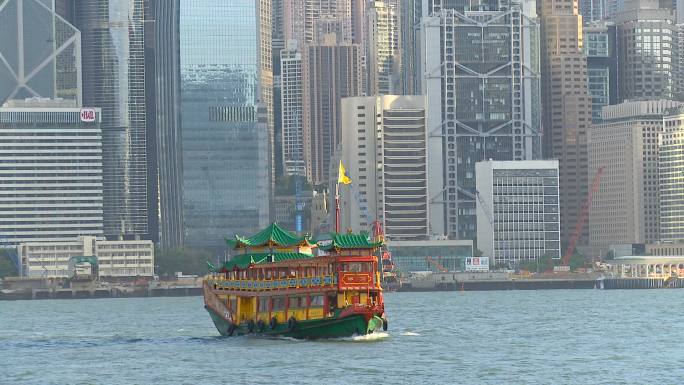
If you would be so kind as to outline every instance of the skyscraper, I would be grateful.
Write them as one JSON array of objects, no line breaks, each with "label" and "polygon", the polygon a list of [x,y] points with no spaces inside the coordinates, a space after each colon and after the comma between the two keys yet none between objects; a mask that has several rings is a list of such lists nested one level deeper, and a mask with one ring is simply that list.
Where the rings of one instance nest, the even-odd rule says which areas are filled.
[{"label": "skyscraper", "polygon": [[619,100],[619,84],[617,40],[616,26],[609,22],[597,22],[586,25],[583,30],[584,34],[584,51],[587,57],[587,73],[588,89],[591,99],[592,122],[597,122],[601,120],[601,112],[603,107],[612,104],[617,104]]},{"label": "skyscraper", "polygon": [[315,184],[325,183],[329,180],[330,161],[334,151],[341,141],[341,123],[340,102],[341,98],[361,95],[362,88],[359,46],[354,44],[338,43],[335,34],[328,34],[324,40],[319,44],[307,46],[303,56],[303,73],[304,81],[303,94],[304,106],[303,121],[304,155],[307,179]]},{"label": "skyscraper", "polygon": [[675,73],[677,30],[675,24],[675,16],[672,9],[660,8],[658,0],[633,0],[625,2],[625,9],[616,15],[616,23],[618,30],[621,82],[621,95],[622,100],[635,99],[649,100],[662,98],[672,99],[675,91]]},{"label": "skyscraper", "polygon": [[[427,131],[423,96],[384,95],[380,96],[343,98],[341,103],[343,132],[341,150],[341,157],[354,184],[340,187],[344,206],[342,210],[342,227],[369,231],[373,220],[379,220],[388,238],[394,240],[423,240],[429,237],[428,218],[427,164]],[[358,195],[358,202],[352,195]]]},{"label": "skyscraper", "polygon": [[535,19],[524,13],[521,4],[514,2],[501,3],[500,10],[483,3],[445,9],[421,20],[421,39],[423,90],[427,97],[429,172],[431,229],[434,234],[443,234],[460,239],[476,239],[475,184],[475,163],[484,159],[507,160],[528,160],[540,157],[540,98],[538,46],[539,29]]},{"label": "skyscraper", "polygon": [[663,130],[658,162],[659,208],[660,230],[659,228],[660,241],[679,242],[684,241],[684,207],[681,203],[684,199],[684,181],[681,177],[684,173],[684,135],[684,107],[680,106],[666,111],[663,121]]},{"label": "skyscraper", "polygon": [[[155,21],[153,25],[155,34],[154,45],[154,95],[155,103],[156,169],[158,176],[153,182],[158,182],[159,232],[159,245],[163,248],[177,248],[183,245],[182,167],[180,96],[179,22],[180,10],[180,0],[154,0]],[[148,75],[146,81],[150,80]]]},{"label": "skyscraper", "polygon": [[144,43],[144,0],[119,1],[104,0],[80,2],[75,9],[76,26],[82,31],[83,101],[85,105],[102,108],[101,125],[103,138],[104,228],[107,237],[146,237],[148,233],[148,200],[146,138],[145,60]]},{"label": "skyscraper", "polygon": [[273,157],[271,30],[270,2],[255,0],[239,0],[227,2],[217,2],[213,0],[187,0],[180,4],[180,45],[182,158],[183,168],[183,209],[185,245],[218,249],[225,247],[225,237],[238,233],[251,232],[266,225],[269,219],[269,199],[271,194]]},{"label": "skyscraper", "polygon": [[59,98],[70,101],[72,107],[81,106],[81,35],[78,29],[56,13],[50,2],[34,0],[0,0],[0,105],[11,99],[22,99],[34,97],[47,98]]},{"label": "skyscraper", "polygon": [[[547,159],[559,159],[561,227],[561,239],[568,240],[575,227],[588,191],[588,174],[587,133],[591,120],[591,103],[587,88],[587,70],[586,57],[583,52],[582,18],[579,14],[577,0],[540,0],[537,4],[537,11],[541,20],[541,42],[540,47],[541,57],[544,155]],[[580,239],[580,244],[587,244],[588,226],[584,226]]]},{"label": "skyscraper", "polygon": [[71,105],[70,101],[43,100],[9,101],[0,111],[0,239],[10,244],[31,241],[50,241],[71,240],[80,235],[103,236],[103,186],[101,116],[99,109],[82,109]]},{"label": "skyscraper", "polygon": [[367,29],[368,33],[366,53],[368,80],[367,95],[374,95],[401,94],[401,71],[402,61],[401,54],[399,8],[394,2],[386,1],[374,1],[369,4]]},{"label": "skyscraper", "polygon": [[663,132],[663,117],[670,108],[682,107],[682,103],[666,100],[654,100],[650,101],[631,101],[603,108],[602,122],[591,127],[589,134],[589,170],[592,180],[600,168],[604,169],[600,183],[600,189],[592,195],[592,205],[589,212],[590,243],[593,247],[605,249],[611,244],[626,243],[651,243],[659,241],[660,211],[659,186],[659,155],[661,136]]},{"label": "skyscraper", "polygon": [[282,140],[284,172],[288,175],[306,175],[304,158],[303,137],[303,84],[302,55],[296,48],[296,41],[291,41],[287,49],[281,51],[281,88]]}]

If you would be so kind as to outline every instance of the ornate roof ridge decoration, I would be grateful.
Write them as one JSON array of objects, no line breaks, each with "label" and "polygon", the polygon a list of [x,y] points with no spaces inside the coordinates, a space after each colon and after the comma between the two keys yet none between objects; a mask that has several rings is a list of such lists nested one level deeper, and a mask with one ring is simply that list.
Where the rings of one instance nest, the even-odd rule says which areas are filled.
[{"label": "ornate roof ridge decoration", "polygon": [[[252,265],[267,263],[278,262],[293,260],[309,259],[314,257],[314,255],[310,253],[298,252],[258,252],[254,253],[246,253],[233,256],[229,261],[223,263],[221,270],[228,271],[236,269],[244,269]],[[210,270],[215,267],[210,265]]]},{"label": "ornate roof ridge decoration", "polygon": [[282,228],[274,222],[270,225],[256,234],[250,237],[242,237],[236,234],[234,239],[228,239],[226,244],[235,249],[258,247],[282,247],[311,246],[316,245],[310,242],[310,235],[306,234],[302,237],[298,237],[293,233]]},{"label": "ornate roof ridge decoration", "polygon": [[338,233],[331,233],[332,239],[324,241],[319,241],[318,245],[320,250],[327,251],[337,251],[347,249],[375,249],[382,246],[385,242],[378,242],[370,240],[369,234],[361,232],[363,233],[348,233],[344,234]]}]

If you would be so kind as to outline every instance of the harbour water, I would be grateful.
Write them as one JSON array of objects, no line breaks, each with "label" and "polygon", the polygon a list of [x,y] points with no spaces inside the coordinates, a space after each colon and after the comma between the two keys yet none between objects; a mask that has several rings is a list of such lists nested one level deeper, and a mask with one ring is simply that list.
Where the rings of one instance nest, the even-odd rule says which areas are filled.
[{"label": "harbour water", "polygon": [[0,384],[327,384],[553,384],[682,383],[684,379],[684,290],[662,290],[631,291],[569,290],[468,292],[388,293],[385,298],[387,311],[390,317],[389,332],[371,337],[324,341],[302,341],[250,337],[220,338],[203,307],[201,297],[22,301],[0,302]]}]

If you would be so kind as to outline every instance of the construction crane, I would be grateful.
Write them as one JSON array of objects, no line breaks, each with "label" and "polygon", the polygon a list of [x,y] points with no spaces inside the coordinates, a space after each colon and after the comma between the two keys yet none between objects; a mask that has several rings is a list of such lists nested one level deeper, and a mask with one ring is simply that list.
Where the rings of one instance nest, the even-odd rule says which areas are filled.
[{"label": "construction crane", "polygon": [[482,197],[479,191],[475,189],[475,193],[479,203],[480,203],[480,206],[485,214],[493,230],[494,226],[494,221],[492,213],[489,211],[489,207],[488,206]]},{"label": "construction crane", "polygon": [[597,172],[594,177],[591,187],[588,193],[587,198],[581,209],[580,215],[570,239],[565,253],[562,258],[561,265],[566,266],[568,265],[569,261],[575,250],[576,245],[581,235],[582,230],[588,216],[592,201],[593,194],[598,191],[600,183],[605,167],[602,166],[598,168]]}]

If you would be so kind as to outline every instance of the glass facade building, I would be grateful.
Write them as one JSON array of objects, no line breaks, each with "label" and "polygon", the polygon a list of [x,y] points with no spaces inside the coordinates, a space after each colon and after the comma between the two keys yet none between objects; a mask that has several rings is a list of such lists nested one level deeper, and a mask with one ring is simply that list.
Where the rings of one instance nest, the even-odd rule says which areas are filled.
[{"label": "glass facade building", "polygon": [[615,24],[602,22],[604,23],[594,23],[584,27],[583,31],[584,35],[584,51],[587,57],[587,73],[588,89],[591,99],[592,122],[596,123],[601,120],[601,111],[604,106],[618,103],[619,98],[618,67],[618,56],[616,44],[617,38],[617,34]]},{"label": "glass facade building", "polygon": [[473,256],[473,248],[472,241],[436,240],[430,240],[428,241],[388,241],[388,248],[392,255],[392,259],[399,271],[406,273],[417,271],[428,271],[439,272],[440,266],[451,271],[465,271],[465,259]]},{"label": "glass facade building", "polygon": [[422,19],[422,62],[425,66],[423,89],[427,96],[427,110],[432,112],[428,114],[430,167],[431,227],[436,234],[444,234],[459,239],[476,239],[475,199],[475,163],[484,159],[511,160],[538,159],[541,155],[541,126],[539,52],[539,27],[535,19],[524,13],[521,4],[513,2],[469,4],[462,2]]},{"label": "glass facade building", "polygon": [[81,106],[81,35],[78,30],[55,12],[52,2],[33,0],[0,0],[0,106],[8,99],[23,99],[32,97],[49,98],[59,98],[70,101],[73,107]]},{"label": "glass facade building", "polygon": [[75,23],[82,33],[83,101],[85,105],[102,108],[101,124],[103,139],[104,229],[107,237],[114,238],[122,236],[129,238],[148,236],[148,209],[147,152],[144,33],[144,0],[117,1],[111,0],[81,1],[75,8]]},{"label": "glass facade building", "polygon": [[269,198],[271,194],[272,163],[272,114],[271,25],[270,2],[255,0],[238,0],[227,2],[218,2],[214,0],[189,0],[181,2],[180,15],[181,132],[182,144],[184,237],[186,246],[216,249],[225,248],[225,237],[230,237],[237,233],[249,233],[266,226],[269,219]]}]

